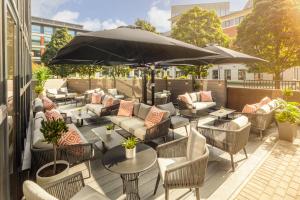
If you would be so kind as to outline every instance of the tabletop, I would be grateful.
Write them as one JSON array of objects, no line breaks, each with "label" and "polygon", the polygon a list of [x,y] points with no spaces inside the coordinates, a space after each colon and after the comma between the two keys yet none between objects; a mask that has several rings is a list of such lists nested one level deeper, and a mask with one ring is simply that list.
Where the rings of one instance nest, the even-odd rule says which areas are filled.
[{"label": "tabletop", "polygon": [[211,116],[219,117],[223,117],[231,114],[235,112],[235,110],[224,108],[222,109],[220,109],[216,111],[209,113]]},{"label": "tabletop", "polygon": [[156,151],[149,146],[142,143],[138,143],[136,147],[136,157],[131,159],[127,159],[125,156],[125,149],[124,147],[120,145],[113,148],[107,151],[104,155],[102,161],[105,168],[112,172],[120,174],[129,174],[138,173],[144,171],[148,169],[154,165],[157,159],[157,155]]}]

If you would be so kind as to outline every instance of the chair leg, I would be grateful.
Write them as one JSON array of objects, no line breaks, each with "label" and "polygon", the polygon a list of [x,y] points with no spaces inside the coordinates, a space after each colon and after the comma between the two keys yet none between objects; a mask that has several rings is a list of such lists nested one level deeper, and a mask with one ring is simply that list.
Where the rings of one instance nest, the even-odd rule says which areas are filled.
[{"label": "chair leg", "polygon": [[165,188],[165,200],[169,200],[169,189]]},{"label": "chair leg", "polygon": [[174,129],[172,129],[172,132],[173,140],[175,140],[175,136]]},{"label": "chair leg", "polygon": [[167,141],[167,136],[164,136],[163,139],[164,143],[168,142]]},{"label": "chair leg", "polygon": [[243,150],[246,157],[247,159],[248,157],[247,152],[244,146]]},{"label": "chair leg", "polygon": [[199,200],[200,200],[200,188],[195,188],[196,194],[196,199]]},{"label": "chair leg", "polygon": [[91,164],[89,160],[87,163],[87,165],[89,176],[86,178],[90,178],[91,176]]},{"label": "chair leg", "polygon": [[153,195],[155,195],[157,191],[160,180],[160,173],[158,173],[158,174],[155,187]]},{"label": "chair leg", "polygon": [[186,132],[186,136],[188,136],[188,132],[187,125],[185,127]]},{"label": "chair leg", "polygon": [[233,158],[233,154],[230,154],[231,159],[231,163],[233,172],[235,171],[234,160]]}]

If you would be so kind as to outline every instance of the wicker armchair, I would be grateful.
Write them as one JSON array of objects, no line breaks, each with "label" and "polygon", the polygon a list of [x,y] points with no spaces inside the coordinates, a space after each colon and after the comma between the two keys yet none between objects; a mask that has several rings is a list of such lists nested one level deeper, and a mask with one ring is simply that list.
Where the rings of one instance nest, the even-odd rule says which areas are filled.
[{"label": "wicker armchair", "polygon": [[[173,158],[175,162],[168,164],[163,172],[161,169],[158,175],[154,193],[155,196],[161,176],[163,180],[163,185],[165,189],[165,199],[169,199],[169,189],[187,188],[191,189],[192,188],[196,188],[196,199],[200,200],[200,188],[203,184],[205,179],[205,175],[208,161],[209,152],[204,139],[204,152],[200,154],[196,153],[198,155],[192,159],[188,158],[188,148],[191,148],[192,152],[196,146],[190,146],[188,141],[193,133],[195,135],[196,130],[192,129],[192,131],[188,138],[186,137],[157,146],[158,160],[159,166],[160,164],[159,158]],[[201,135],[197,131],[196,135],[197,134]],[[195,138],[191,139],[195,141]]]},{"label": "wicker armchair", "polygon": [[[211,122],[215,124],[208,124],[202,125],[198,127],[199,130],[206,138],[207,143],[224,151],[230,154],[231,160],[232,170],[235,171],[235,167],[233,157],[233,155],[237,153],[241,150],[243,149],[244,152],[247,159],[247,153],[245,147],[248,141],[251,125],[250,121],[244,126],[238,129],[234,130],[230,130],[230,128],[225,126],[227,126],[229,122],[224,120],[217,120],[219,121]],[[223,127],[218,126],[220,125],[221,123]]]}]

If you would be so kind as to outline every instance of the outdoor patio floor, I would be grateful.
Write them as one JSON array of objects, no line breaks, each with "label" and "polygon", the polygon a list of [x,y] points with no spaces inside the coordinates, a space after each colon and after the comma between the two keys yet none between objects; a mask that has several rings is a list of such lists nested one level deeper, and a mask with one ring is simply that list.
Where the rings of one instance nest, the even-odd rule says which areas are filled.
[{"label": "outdoor patio floor", "polygon": [[[246,147],[249,159],[245,159],[245,155],[242,151],[234,156],[234,159],[236,163],[236,171],[232,173],[229,154],[215,148],[209,147],[210,153],[205,182],[200,191],[201,199],[231,199],[233,196],[245,182],[257,167],[263,161],[277,141],[277,130],[274,124],[265,134],[265,138],[261,141],[256,133],[251,133],[250,136],[249,141]],[[95,158],[91,163],[92,173],[91,177],[85,180],[86,184],[105,194],[111,199],[115,199],[122,195],[122,182],[119,175],[110,172],[103,167],[101,159],[102,158],[102,154],[100,150],[96,148],[96,154]],[[155,165],[150,169],[141,174],[139,180],[139,192],[142,199],[164,199],[164,189],[161,181],[157,193],[154,197],[153,194],[154,188],[158,172],[158,167]],[[90,124],[79,129],[87,139],[90,142],[95,143],[99,140],[90,129],[101,126],[102,126],[109,122],[108,118],[103,118],[95,124]],[[170,199],[195,199],[195,195],[194,191],[190,192],[186,189],[177,189],[170,192]],[[85,178],[89,175],[85,164],[81,164],[70,169],[70,174],[81,170]],[[176,129],[176,137],[180,137],[185,136],[185,129]],[[79,109],[72,106],[62,106],[61,108],[69,111],[75,109]],[[163,141],[158,141],[159,143]]]}]

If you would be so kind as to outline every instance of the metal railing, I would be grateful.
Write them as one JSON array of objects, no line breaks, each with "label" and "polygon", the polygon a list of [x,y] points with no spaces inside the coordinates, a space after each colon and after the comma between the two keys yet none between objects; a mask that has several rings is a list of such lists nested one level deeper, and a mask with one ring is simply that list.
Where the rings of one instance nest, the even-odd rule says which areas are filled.
[{"label": "metal railing", "polygon": [[[253,88],[270,89],[286,89],[288,88],[294,90],[300,90],[300,81],[287,81],[265,80],[245,80],[243,83],[243,87],[246,88]],[[279,87],[276,87],[277,86]]]}]

